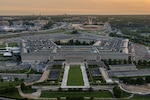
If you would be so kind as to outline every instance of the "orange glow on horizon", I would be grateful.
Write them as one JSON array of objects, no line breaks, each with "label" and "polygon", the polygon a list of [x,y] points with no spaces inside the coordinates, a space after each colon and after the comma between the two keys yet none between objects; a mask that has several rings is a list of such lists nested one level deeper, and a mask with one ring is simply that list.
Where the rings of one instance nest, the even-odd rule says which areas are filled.
[{"label": "orange glow on horizon", "polygon": [[65,14],[63,13],[72,14],[150,14],[150,0],[32,0],[28,1],[30,0],[23,1],[25,0],[0,0],[0,15],[13,15],[18,14],[16,15],[35,14]]}]

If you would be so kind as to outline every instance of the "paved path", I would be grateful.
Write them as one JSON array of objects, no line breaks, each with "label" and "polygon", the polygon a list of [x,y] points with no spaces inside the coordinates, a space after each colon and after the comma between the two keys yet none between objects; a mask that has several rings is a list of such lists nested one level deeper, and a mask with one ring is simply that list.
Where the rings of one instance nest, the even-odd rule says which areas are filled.
[{"label": "paved path", "polygon": [[87,76],[86,69],[84,64],[81,64],[80,66],[82,73],[84,84],[85,87],[89,88],[90,86],[89,81]]},{"label": "paved path", "polygon": [[64,73],[62,81],[61,88],[62,88],[67,86],[68,74],[69,73],[70,65],[68,64],[66,64],[64,71]]},{"label": "paved path", "polygon": [[59,88],[59,86],[32,86],[32,89],[39,89],[39,87],[42,91],[49,90],[57,91]]},{"label": "paved path", "polygon": [[13,99],[2,97],[0,97],[0,100],[15,100],[17,99]]},{"label": "paved path", "polygon": [[115,87],[112,85],[98,85],[94,86],[90,86],[94,89],[92,90],[101,90],[99,89],[104,90],[110,90],[111,88],[111,90]]}]

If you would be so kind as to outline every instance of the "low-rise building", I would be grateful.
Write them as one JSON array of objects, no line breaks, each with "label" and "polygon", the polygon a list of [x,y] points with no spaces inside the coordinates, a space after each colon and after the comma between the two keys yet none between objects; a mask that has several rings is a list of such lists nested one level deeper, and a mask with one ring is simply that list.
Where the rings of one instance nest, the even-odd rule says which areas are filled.
[{"label": "low-rise building", "polygon": [[129,71],[133,70],[137,70],[136,66],[133,64],[122,64],[120,65],[109,65],[110,70],[113,71],[126,71],[131,70]]}]

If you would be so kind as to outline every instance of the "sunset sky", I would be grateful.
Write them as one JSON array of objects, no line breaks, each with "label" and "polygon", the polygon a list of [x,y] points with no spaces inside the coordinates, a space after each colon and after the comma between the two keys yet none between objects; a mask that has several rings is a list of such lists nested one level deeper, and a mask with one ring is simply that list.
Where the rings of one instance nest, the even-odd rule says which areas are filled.
[{"label": "sunset sky", "polygon": [[150,14],[150,0],[0,0],[0,15],[22,15],[39,14],[45,15],[63,14],[95,14],[99,15],[104,14]]}]

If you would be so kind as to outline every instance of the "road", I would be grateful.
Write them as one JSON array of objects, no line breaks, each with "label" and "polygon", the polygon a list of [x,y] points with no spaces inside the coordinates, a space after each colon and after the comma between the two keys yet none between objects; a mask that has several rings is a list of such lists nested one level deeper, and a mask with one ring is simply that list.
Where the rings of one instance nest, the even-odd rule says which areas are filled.
[{"label": "road", "polygon": [[41,93],[41,90],[38,89],[36,92],[30,94],[26,94],[22,92],[20,84],[18,87],[17,85],[18,92],[19,90],[19,95],[23,97],[23,98],[27,98],[36,100],[40,97]]},{"label": "road", "polygon": [[12,99],[8,98],[0,97],[0,100],[15,100],[17,99]]}]

